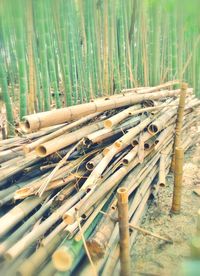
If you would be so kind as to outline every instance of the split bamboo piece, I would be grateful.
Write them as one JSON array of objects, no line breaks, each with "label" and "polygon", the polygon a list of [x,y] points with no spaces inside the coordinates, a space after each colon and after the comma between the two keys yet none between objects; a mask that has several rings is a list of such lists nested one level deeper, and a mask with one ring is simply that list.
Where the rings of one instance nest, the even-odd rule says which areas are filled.
[{"label": "split bamboo piece", "polygon": [[184,157],[184,153],[183,149],[179,147],[178,149],[178,146],[175,150],[175,164],[174,181],[174,185],[173,198],[171,211],[176,214],[180,213],[181,205],[181,198],[182,186],[183,168]]},{"label": "split bamboo piece", "polygon": [[44,112],[26,116],[24,118],[24,125],[27,130],[36,131],[42,128],[49,126],[66,122],[80,118],[90,114],[98,112],[102,112],[106,110],[110,110],[116,108],[135,104],[148,99],[154,100],[166,97],[178,96],[181,91],[177,90],[175,91],[156,92],[149,94],[149,93],[138,95],[132,95],[126,96],[119,98],[114,99],[104,100],[73,106],[60,109],[51,111]]},{"label": "split bamboo piece", "polygon": [[118,210],[118,216],[119,222],[118,220],[119,225],[120,245],[120,254],[121,272],[120,274],[124,276],[130,276],[131,274],[130,259],[129,238],[129,225],[128,204],[128,191],[126,188],[122,187],[117,190],[117,194],[118,204],[117,202]]}]

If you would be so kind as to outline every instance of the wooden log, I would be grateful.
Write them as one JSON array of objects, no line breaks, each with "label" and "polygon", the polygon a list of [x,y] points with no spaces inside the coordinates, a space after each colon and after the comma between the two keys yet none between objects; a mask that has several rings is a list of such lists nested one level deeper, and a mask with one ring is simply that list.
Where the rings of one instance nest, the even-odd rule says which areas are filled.
[{"label": "wooden log", "polygon": [[174,182],[174,187],[173,194],[172,207],[171,209],[172,213],[177,214],[181,213],[180,212],[181,206],[181,200],[182,186],[183,168],[184,156],[184,152],[182,148],[178,148],[178,146],[175,150],[175,163]]}]

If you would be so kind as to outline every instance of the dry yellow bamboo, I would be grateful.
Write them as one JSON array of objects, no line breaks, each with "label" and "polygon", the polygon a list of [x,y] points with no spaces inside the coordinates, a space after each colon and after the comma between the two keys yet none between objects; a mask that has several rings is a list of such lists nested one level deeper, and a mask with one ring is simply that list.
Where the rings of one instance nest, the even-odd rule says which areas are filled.
[{"label": "dry yellow bamboo", "polygon": [[64,133],[69,132],[74,128],[79,126],[101,114],[102,113],[95,113],[84,117],[61,128],[55,131],[54,132],[44,136],[29,144],[25,145],[24,145],[23,149],[25,153],[27,153],[33,150],[38,146],[61,135],[66,134]]},{"label": "dry yellow bamboo", "polygon": [[107,128],[111,128],[115,126],[128,117],[132,115],[131,112],[132,112],[140,108],[142,106],[139,104],[132,106],[116,114],[108,119],[104,121],[104,127]]},{"label": "dry yellow bamboo", "polygon": [[26,235],[8,250],[5,255],[6,258],[11,260],[19,256],[26,248],[32,244],[42,235],[57,221],[62,217],[63,213],[74,205],[84,194],[83,192],[78,192],[77,194],[73,196],[69,199],[55,211],[45,220],[36,228]]},{"label": "dry yellow bamboo", "polygon": [[51,242],[44,246],[38,248],[28,259],[23,262],[21,266],[17,269],[17,275],[25,276],[30,275],[34,275],[41,265],[48,259],[65,236],[65,234],[63,233],[59,235],[56,235],[51,241]]},{"label": "dry yellow bamboo", "polygon": [[182,186],[183,168],[184,157],[184,153],[183,149],[179,147],[178,149],[178,146],[175,150],[175,166],[174,179],[174,183],[173,198],[171,211],[176,214],[180,213],[181,205],[181,198]]},{"label": "dry yellow bamboo", "polygon": [[166,184],[166,154],[163,152],[162,152],[160,157],[159,166],[159,175],[158,179],[159,183],[158,184],[162,187],[164,187]]},{"label": "dry yellow bamboo", "polygon": [[[182,83],[181,87],[181,91],[179,100],[179,104],[177,114],[177,118],[175,132],[174,149],[175,149],[181,145],[181,135],[183,123],[184,113],[185,108],[185,104],[187,92],[188,87],[187,83]],[[173,155],[171,169],[174,170],[175,164],[175,155]]]},{"label": "dry yellow bamboo", "polygon": [[106,100],[102,100],[74,106],[63,108],[56,110],[50,111],[29,115],[24,117],[24,122],[25,128],[29,130],[36,131],[42,128],[53,125],[58,124],[69,121],[78,119],[92,113],[101,112],[115,108],[136,104],[148,99],[154,100],[166,97],[178,96],[180,92],[178,89],[173,91],[148,93],[139,95],[135,95],[135,94],[127,96]]},{"label": "dry yellow bamboo", "polygon": [[131,149],[128,153],[123,159],[122,161],[124,165],[128,165],[137,155],[138,151],[138,146],[135,146],[135,147]]},{"label": "dry yellow bamboo", "polygon": [[118,220],[119,226],[120,246],[120,257],[121,271],[120,275],[125,276],[129,276],[131,275],[130,256],[130,248],[129,250],[130,243],[129,238],[130,240],[129,233],[129,225],[128,204],[128,191],[126,188],[122,187],[117,190],[117,194],[118,204],[117,202],[118,210]]},{"label": "dry yellow bamboo", "polygon": [[77,130],[70,133],[67,133],[60,136],[45,143],[38,146],[37,146],[35,150],[37,155],[41,157],[44,157],[63,148],[68,146],[78,141],[82,138],[90,133],[91,133],[100,129],[104,126],[103,125],[100,121],[100,123],[97,123],[83,127]]},{"label": "dry yellow bamboo", "polygon": [[134,137],[142,131],[145,127],[149,125],[149,123],[153,120],[151,119],[153,118],[149,117],[144,120],[138,125],[133,128],[132,128],[124,135],[114,143],[114,144],[116,148],[120,148],[122,149],[131,144],[132,141]]}]

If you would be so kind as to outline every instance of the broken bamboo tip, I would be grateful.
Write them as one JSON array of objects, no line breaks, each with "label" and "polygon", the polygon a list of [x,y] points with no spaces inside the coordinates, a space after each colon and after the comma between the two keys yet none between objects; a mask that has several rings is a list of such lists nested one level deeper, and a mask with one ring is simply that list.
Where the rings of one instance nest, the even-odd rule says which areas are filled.
[{"label": "broken bamboo tip", "polygon": [[187,90],[188,88],[188,84],[184,82],[181,84],[181,90]]}]

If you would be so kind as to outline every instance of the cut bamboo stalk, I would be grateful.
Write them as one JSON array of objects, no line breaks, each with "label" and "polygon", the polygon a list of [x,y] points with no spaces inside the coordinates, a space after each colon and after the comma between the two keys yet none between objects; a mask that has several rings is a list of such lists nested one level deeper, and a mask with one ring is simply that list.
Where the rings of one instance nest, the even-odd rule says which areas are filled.
[{"label": "cut bamboo stalk", "polygon": [[[188,87],[187,83],[182,83],[181,87],[181,91],[179,100],[179,104],[177,114],[177,119],[176,123],[175,134],[174,149],[176,149],[176,147],[180,147],[181,145],[181,135],[183,123],[184,113],[185,108],[185,104],[187,92]],[[173,171],[175,167],[175,155],[173,155],[172,161],[172,165],[171,167]]]},{"label": "cut bamboo stalk", "polygon": [[51,243],[52,240],[58,235],[60,235],[60,231],[61,233],[66,226],[67,225],[63,222],[59,223],[44,239],[40,242],[40,246],[44,247],[48,244]]},{"label": "cut bamboo stalk", "polygon": [[61,135],[65,134],[65,133],[70,131],[74,128],[79,126],[100,115],[102,113],[94,113],[96,114],[91,114],[74,122],[67,125],[57,130],[50,134],[44,136],[38,139],[30,144],[24,146],[24,151],[25,153],[29,152],[33,150],[38,146]]},{"label": "cut bamboo stalk", "polygon": [[166,155],[165,153],[161,153],[159,164],[159,184],[162,188],[163,187],[166,185]]},{"label": "cut bamboo stalk", "polygon": [[138,146],[135,146],[135,147],[131,149],[128,153],[123,159],[122,161],[124,165],[126,165],[130,164],[131,161],[137,156],[138,150]]},{"label": "cut bamboo stalk", "polygon": [[174,182],[174,187],[173,194],[172,207],[171,209],[172,213],[177,214],[179,214],[181,209],[181,199],[182,185],[183,171],[184,153],[183,149],[177,147],[175,150],[175,163]]},{"label": "cut bamboo stalk", "polygon": [[42,235],[57,221],[60,219],[65,211],[70,208],[82,197],[84,193],[82,192],[78,192],[77,194],[73,196],[69,199],[55,211],[44,221],[35,229],[31,232],[29,233],[20,240],[14,245],[6,252],[5,257],[8,259],[13,259],[20,255],[26,248],[32,244]]},{"label": "cut bamboo stalk", "polygon": [[14,245],[24,234],[31,226],[35,224],[42,215],[48,210],[52,203],[52,200],[49,200],[48,202],[42,205],[40,209],[33,214],[32,214],[30,218],[23,223],[17,230],[10,235],[8,236],[10,237],[0,244],[0,254],[1,256],[5,253],[7,249]]},{"label": "cut bamboo stalk", "polygon": [[128,117],[131,116],[130,112],[134,111],[140,108],[142,106],[139,104],[132,106],[120,112],[115,115],[104,121],[104,127],[107,128],[112,128],[117,125],[122,121]]},{"label": "cut bamboo stalk", "polygon": [[131,144],[132,141],[134,137],[138,134],[147,126],[148,126],[152,119],[150,117],[148,118],[147,118],[138,125],[135,127],[129,130],[129,132],[124,135],[123,136],[123,137],[117,140],[114,144],[116,148],[120,148],[122,149]]},{"label": "cut bamboo stalk", "polygon": [[130,257],[129,240],[129,224],[128,205],[128,190],[122,187],[117,190],[117,194],[118,202],[117,204],[118,208],[119,230],[120,240],[120,256],[121,270],[120,274],[123,275],[127,276],[131,275]]},{"label": "cut bamboo stalk", "polygon": [[[78,242],[72,240],[70,243],[68,239],[67,241],[62,244],[61,247],[56,250],[53,255],[52,258],[53,263],[55,268],[60,271],[67,271],[71,270],[72,271],[73,269],[83,256],[84,254],[83,246],[83,242],[82,240]],[[84,238],[87,239],[92,233],[99,219],[99,217],[97,216],[85,233],[85,234]]]},{"label": "cut bamboo stalk", "polygon": [[[97,206],[94,210],[92,214],[90,216],[85,222],[82,227],[81,232],[84,233],[88,228],[92,222],[96,217],[107,201],[111,194],[110,194],[104,198]],[[74,240],[78,242],[79,241],[80,241],[82,236],[80,232],[80,229],[76,235],[75,234]]]},{"label": "cut bamboo stalk", "polygon": [[38,270],[43,263],[44,262],[48,259],[62,241],[65,236],[63,232],[61,235],[57,235],[51,240],[52,241],[45,246],[41,247],[40,247],[26,260],[23,263],[18,269],[17,272],[17,274],[23,276],[28,275],[32,275],[38,271]]},{"label": "cut bamboo stalk", "polygon": [[94,123],[96,124],[89,125],[70,133],[64,134],[58,137],[47,142],[36,147],[36,154],[41,157],[44,157],[49,155],[52,153],[57,151],[74,143],[78,141],[82,138],[91,133],[102,128],[103,127],[102,123]]},{"label": "cut bamboo stalk", "polygon": [[154,100],[159,99],[166,97],[179,96],[180,90],[173,91],[161,92],[157,92],[138,95],[132,95],[114,99],[104,100],[89,103],[60,109],[56,110],[39,113],[23,117],[25,126],[28,130],[35,131],[39,130],[40,128],[47,127],[53,125],[62,123],[80,118],[92,113],[101,112],[115,108],[136,104],[148,99]]},{"label": "cut bamboo stalk", "polygon": [[104,156],[103,153],[100,153],[98,154],[91,159],[91,160],[86,163],[86,166],[87,170],[92,171],[97,164],[101,161]]},{"label": "cut bamboo stalk", "polygon": [[29,198],[20,203],[1,218],[0,219],[0,236],[2,236],[6,233],[11,229],[19,222],[24,218],[37,206],[45,199],[43,198]]}]

